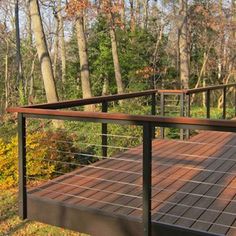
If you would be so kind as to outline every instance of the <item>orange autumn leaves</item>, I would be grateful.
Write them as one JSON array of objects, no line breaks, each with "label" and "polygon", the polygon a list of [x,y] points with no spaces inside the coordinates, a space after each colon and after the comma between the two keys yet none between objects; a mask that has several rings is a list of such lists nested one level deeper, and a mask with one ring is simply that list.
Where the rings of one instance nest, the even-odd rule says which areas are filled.
[{"label": "orange autumn leaves", "polygon": [[114,22],[115,25],[120,27],[123,28],[123,24],[120,18],[121,18],[120,15],[122,7],[124,7],[122,1],[120,0],[112,0],[114,1],[108,0],[100,0],[98,4],[92,3],[91,1],[87,0],[70,0],[67,4],[66,9],[67,15],[70,17],[75,17],[79,13],[86,11],[84,10],[93,12],[92,17],[96,17],[97,14],[101,14],[108,17],[112,15]]}]

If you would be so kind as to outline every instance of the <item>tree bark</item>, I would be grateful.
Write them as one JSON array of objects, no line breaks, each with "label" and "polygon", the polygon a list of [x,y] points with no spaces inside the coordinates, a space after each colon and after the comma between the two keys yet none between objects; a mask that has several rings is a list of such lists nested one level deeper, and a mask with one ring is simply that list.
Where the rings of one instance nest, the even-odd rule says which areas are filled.
[{"label": "tree bark", "polygon": [[122,24],[125,25],[125,0],[121,0],[121,8],[120,12],[121,20]]},{"label": "tree bark", "polygon": [[5,109],[9,108],[8,107],[9,101],[9,79],[8,72],[9,68],[8,70],[9,64],[9,43],[7,39],[6,41],[6,47],[5,62]]},{"label": "tree bark", "polygon": [[188,35],[187,16],[187,0],[180,0],[180,4],[179,15],[181,19],[181,23],[179,29],[179,53],[180,73],[180,79],[182,88],[187,89],[189,88],[189,78],[190,74],[189,67],[189,42]]},{"label": "tree bark", "polygon": [[[76,19],[77,40],[78,44],[79,54],[80,64],[81,82],[82,88],[83,98],[88,98],[92,97],[91,87],[90,82],[89,64],[88,59],[87,49],[87,45],[86,38],[84,30],[84,24],[83,13],[81,12],[79,12]],[[92,105],[90,105],[85,107],[85,110],[90,111],[94,110],[94,106]]]},{"label": "tree bark", "polygon": [[148,20],[148,12],[149,4],[149,0],[143,0],[143,17],[142,28],[145,29],[147,28]]},{"label": "tree bark", "polygon": [[136,25],[140,26],[140,0],[135,0],[135,13]]},{"label": "tree bark", "polygon": [[19,93],[19,97],[20,103],[22,106],[25,102],[26,92],[24,89],[24,84],[23,69],[21,51],[21,42],[20,33],[19,14],[19,0],[16,0],[15,3],[15,20],[16,38],[16,50],[17,48],[16,58],[18,71],[17,72],[17,86]]},{"label": "tree bark", "polygon": [[58,54],[59,38],[59,23],[57,14],[56,12],[55,18],[56,26],[56,30],[54,39],[53,52],[53,72],[54,78],[55,80],[59,79],[57,77],[57,72],[58,58]]},{"label": "tree bark", "polygon": [[129,0],[130,4],[130,28],[131,32],[134,32],[135,30],[135,25],[136,27],[135,23],[136,24],[135,20],[134,7],[134,0]]},{"label": "tree bark", "polygon": [[110,29],[110,34],[112,50],[113,62],[114,63],[115,77],[117,86],[117,90],[118,94],[124,93],[124,90],[122,80],[120,66],[119,60],[118,53],[117,43],[115,30],[113,26],[111,26]]},{"label": "tree bark", "polygon": [[62,77],[62,81],[63,85],[65,83],[66,75],[66,49],[65,42],[64,27],[64,23],[61,10],[62,12],[61,0],[59,0],[58,7],[58,17],[59,35],[59,46],[60,50],[61,66]]},{"label": "tree bark", "polygon": [[48,102],[56,102],[58,101],[58,97],[54,78],[53,73],[52,65],[48,50],[44,32],[40,12],[38,0],[29,0],[29,4],[30,14],[32,24],[32,28],[35,38],[36,47],[41,68],[42,76],[46,93],[46,97]]}]

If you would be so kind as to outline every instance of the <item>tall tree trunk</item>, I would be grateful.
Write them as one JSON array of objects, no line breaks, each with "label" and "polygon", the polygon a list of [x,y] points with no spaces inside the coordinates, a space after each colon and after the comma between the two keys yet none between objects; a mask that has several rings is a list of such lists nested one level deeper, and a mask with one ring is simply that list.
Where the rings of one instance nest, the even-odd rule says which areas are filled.
[{"label": "tall tree trunk", "polygon": [[[76,22],[77,38],[79,53],[80,62],[81,82],[82,88],[83,98],[88,98],[92,97],[91,87],[90,82],[90,78],[88,57],[87,50],[87,45],[86,38],[84,30],[84,24],[83,13],[81,12],[77,14]],[[90,111],[94,110],[94,106],[90,105],[85,107],[85,110]]]},{"label": "tall tree trunk", "polygon": [[149,4],[149,0],[143,0],[143,17],[142,28],[145,29],[147,28],[148,20],[148,14]]},{"label": "tall tree trunk", "polygon": [[8,108],[9,102],[9,79],[8,72],[9,68],[8,70],[9,64],[9,43],[7,39],[6,42],[6,47],[5,62],[5,109]]},{"label": "tall tree trunk", "polygon": [[32,24],[30,14],[29,1],[27,0],[25,0],[26,2],[27,19],[27,37],[29,45],[31,46],[33,45],[32,30]]},{"label": "tall tree trunk", "polygon": [[112,50],[113,62],[114,63],[115,77],[117,86],[117,90],[118,94],[124,93],[124,90],[122,80],[120,66],[119,60],[118,53],[117,43],[115,30],[113,26],[111,26],[110,29],[110,34]]},{"label": "tall tree trunk", "polygon": [[121,21],[124,26],[125,24],[125,0],[121,0],[121,7],[120,11]]},{"label": "tall tree trunk", "polygon": [[15,20],[16,38],[16,45],[17,53],[16,57],[18,70],[17,77],[17,87],[19,92],[20,104],[23,105],[25,101],[26,94],[24,89],[24,85],[23,68],[22,64],[21,47],[20,31],[19,16],[19,1],[17,0],[15,2]]},{"label": "tall tree trunk", "polygon": [[[236,27],[235,29],[236,21],[236,1],[234,0],[232,0],[231,4],[232,12],[232,23],[234,27],[233,28],[232,37],[234,44],[236,41]],[[235,82],[236,80],[236,69],[234,65],[233,72],[233,78]],[[232,54],[234,58],[235,55],[235,48],[231,51],[233,51]]]},{"label": "tall tree trunk", "polygon": [[135,26],[136,22],[135,21],[134,6],[134,0],[129,0],[130,4],[130,28],[131,32],[134,32],[135,30]]},{"label": "tall tree trunk", "polygon": [[187,89],[189,88],[189,78],[190,74],[189,63],[189,42],[188,35],[187,16],[187,0],[180,0],[180,4],[179,14],[181,18],[181,23],[179,29],[179,53],[180,73],[180,79],[182,87],[182,88]]},{"label": "tall tree trunk", "polygon": [[135,13],[136,25],[140,26],[140,0],[135,0]]},{"label": "tall tree trunk", "polygon": [[56,30],[54,39],[53,52],[53,72],[54,78],[55,80],[59,79],[57,77],[57,72],[58,58],[58,54],[59,38],[59,27],[58,16],[56,13],[55,18],[56,26]]},{"label": "tall tree trunk", "polygon": [[58,101],[58,97],[54,78],[53,73],[52,65],[48,50],[44,32],[40,12],[38,0],[29,0],[30,16],[31,16],[32,28],[35,38],[36,47],[41,68],[42,76],[46,93],[46,97],[48,102],[56,102]]},{"label": "tall tree trunk", "polygon": [[58,7],[58,15],[59,33],[59,42],[60,54],[61,64],[62,80],[63,84],[65,83],[66,73],[66,49],[65,44],[64,27],[64,23],[62,15],[62,7],[61,0],[59,0]]}]

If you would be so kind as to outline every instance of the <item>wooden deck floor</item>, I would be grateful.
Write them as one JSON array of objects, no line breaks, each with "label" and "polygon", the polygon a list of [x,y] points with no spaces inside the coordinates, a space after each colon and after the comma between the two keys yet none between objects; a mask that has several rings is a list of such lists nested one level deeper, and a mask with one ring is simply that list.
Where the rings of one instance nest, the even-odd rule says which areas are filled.
[{"label": "wooden deck floor", "polygon": [[[232,133],[212,132],[202,132],[188,141],[156,140],[153,141],[152,207],[152,221],[165,223],[221,235],[236,235],[236,135]],[[38,198],[49,199],[59,203],[61,202],[75,206],[89,207],[93,209],[99,209],[109,214],[116,214],[120,216],[128,216],[141,219],[142,213],[142,147],[141,146],[129,150],[117,156],[113,159],[100,161],[92,165],[64,175],[42,185],[35,189],[28,192],[28,196],[33,196]]]}]

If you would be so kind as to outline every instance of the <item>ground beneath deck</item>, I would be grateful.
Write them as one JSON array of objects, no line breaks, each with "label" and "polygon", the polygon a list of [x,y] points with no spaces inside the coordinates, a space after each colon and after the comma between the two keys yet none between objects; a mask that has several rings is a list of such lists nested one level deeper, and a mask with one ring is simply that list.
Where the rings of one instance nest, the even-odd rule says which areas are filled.
[{"label": "ground beneath deck", "polygon": [[[212,132],[202,132],[187,141],[159,140],[153,140],[153,162],[152,185],[152,222],[161,222],[202,231],[213,233],[220,235],[236,235],[236,135],[232,133]],[[109,214],[115,214],[121,216],[129,216],[134,218],[141,219],[142,213],[142,147],[138,146],[110,159],[100,161],[90,166],[77,170],[46,183],[33,190],[29,191],[28,196],[33,196],[38,198],[49,199],[59,203],[63,202],[69,205],[87,207],[94,209],[98,209]]]}]

